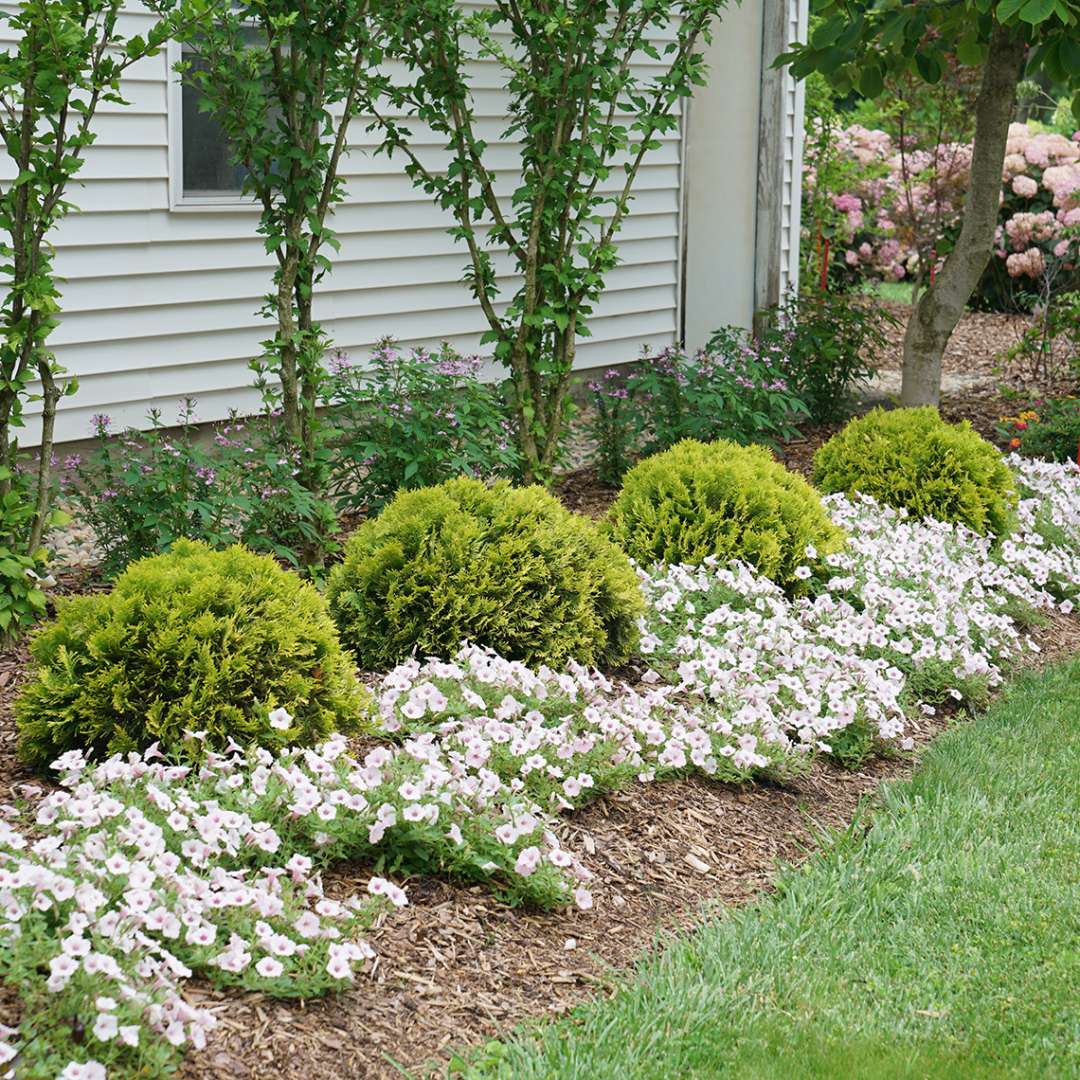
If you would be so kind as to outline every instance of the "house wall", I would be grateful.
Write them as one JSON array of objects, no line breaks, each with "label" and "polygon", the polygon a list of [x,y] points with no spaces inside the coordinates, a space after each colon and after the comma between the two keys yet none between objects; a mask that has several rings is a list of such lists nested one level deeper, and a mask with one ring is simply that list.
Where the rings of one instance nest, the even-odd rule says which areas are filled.
[{"label": "house wall", "polygon": [[[95,125],[99,136],[69,197],[79,208],[56,231],[57,269],[64,278],[63,318],[51,341],[61,363],[80,380],[78,394],[61,401],[57,441],[84,438],[92,413],[107,412],[118,425],[140,425],[153,406],[170,422],[182,397],[196,398],[199,418],[209,421],[258,404],[247,364],[271,329],[257,312],[270,281],[271,265],[255,232],[258,213],[251,205],[184,205],[178,196],[178,95],[172,87],[174,54],[161,54],[131,68],[122,87],[129,106],[104,105]],[[695,280],[715,285],[708,319],[697,318],[690,342],[721,322],[745,322],[750,305],[746,280],[753,257],[754,141],[760,60],[761,0],[729,8],[716,30],[711,85],[693,104],[688,145],[676,133],[643,166],[620,242],[621,261],[591,322],[592,337],[581,342],[577,363],[584,368],[632,360],[644,345],[662,347],[680,336],[682,235],[715,238],[715,244],[690,243],[686,265],[688,314],[702,293]],[[358,120],[350,132],[350,151],[344,163],[348,195],[332,222],[343,245],[317,295],[316,314],[337,346],[359,356],[384,334],[408,343],[447,341],[464,351],[476,351],[485,322],[460,280],[465,255],[444,232],[449,218],[410,183],[397,162],[370,154],[375,139]],[[500,164],[505,195],[515,181],[516,147],[500,138],[506,101],[497,68],[487,63],[476,71],[478,112]],[[150,17],[135,7],[124,15],[125,33],[146,32]],[[425,155],[439,155],[440,140],[415,129]],[[723,163],[711,192],[696,182]],[[681,179],[688,165],[691,183],[684,203]],[[32,407],[24,446],[35,439]],[[710,143],[696,137],[703,128],[717,136]],[[0,176],[10,177],[11,167],[0,161]]]},{"label": "house wall", "polygon": [[688,111],[686,145],[688,167],[685,194],[685,301],[683,321],[686,345],[692,349],[704,344],[713,330],[722,325],[752,326],[754,314],[797,286],[799,219],[801,188],[803,87],[786,72],[771,68],[776,57],[794,41],[805,37],[808,0],[762,0],[726,11],[723,35],[718,33],[705,56],[713,75],[708,86],[696,93]]},{"label": "house wall", "polygon": [[708,85],[696,91],[687,113],[687,143],[685,285],[685,342],[690,349],[703,345],[713,330],[723,325],[750,326],[754,309],[754,265],[757,183],[758,128],[760,103],[763,0],[727,8],[722,25],[705,54],[711,75]]}]

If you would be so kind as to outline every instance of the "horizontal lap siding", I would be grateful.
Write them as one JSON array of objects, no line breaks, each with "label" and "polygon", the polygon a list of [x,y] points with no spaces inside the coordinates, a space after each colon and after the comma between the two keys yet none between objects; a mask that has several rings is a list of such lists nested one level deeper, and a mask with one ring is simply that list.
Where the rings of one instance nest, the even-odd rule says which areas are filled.
[{"label": "horizontal lap siding", "polygon": [[[784,69],[784,119],[783,142],[784,165],[783,174],[781,240],[781,295],[794,292],[798,289],[799,266],[799,246],[801,222],[801,191],[805,94],[805,84],[792,78],[789,71]],[[806,40],[808,26],[809,0],[787,0],[787,45]]]},{"label": "horizontal lap siding", "polygon": [[[79,208],[55,234],[58,272],[63,276],[63,318],[52,339],[60,363],[79,378],[79,393],[62,401],[56,432],[59,440],[84,438],[92,413],[109,412],[118,424],[143,424],[149,407],[158,407],[169,420],[183,397],[196,397],[200,419],[209,420],[258,407],[247,364],[272,328],[257,312],[270,283],[271,264],[254,230],[259,216],[253,207],[169,209],[169,61],[165,53],[134,66],[122,89],[131,106],[105,105],[94,126],[99,137],[68,197]],[[485,321],[460,280],[466,252],[446,235],[447,216],[405,178],[399,161],[371,154],[375,137],[360,120],[349,130],[352,150],[343,163],[348,195],[332,221],[342,246],[317,293],[316,314],[336,346],[362,357],[381,336],[392,335],[409,344],[448,342],[465,351],[477,351]],[[676,328],[680,145],[673,135],[646,160],[621,237],[622,264],[609,276],[609,288],[591,321],[592,337],[580,342],[578,364],[583,367],[628,361],[645,345],[659,347],[672,342]],[[516,147],[503,140],[505,97],[496,67],[480,66],[474,82],[482,135],[491,141],[501,203],[506,207],[516,182]],[[414,133],[427,163],[440,160],[440,140],[416,124]],[[513,293],[512,267],[506,259],[495,259],[505,299]],[[124,15],[126,33],[144,32],[150,20],[134,11]],[[615,192],[623,175],[619,169],[603,187]],[[0,161],[0,178],[10,178],[10,163]],[[36,438],[32,420],[24,443]]]}]

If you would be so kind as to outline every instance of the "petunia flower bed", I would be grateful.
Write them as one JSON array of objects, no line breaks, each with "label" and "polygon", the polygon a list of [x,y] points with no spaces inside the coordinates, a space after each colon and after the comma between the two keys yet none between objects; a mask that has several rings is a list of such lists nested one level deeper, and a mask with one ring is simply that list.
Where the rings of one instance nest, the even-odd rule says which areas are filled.
[{"label": "petunia flower bed", "polygon": [[[377,734],[358,745],[336,736],[316,748],[242,749],[205,754],[199,767],[177,767],[151,750],[92,764],[76,751],[55,762],[59,790],[27,793],[27,806],[0,808],[0,976],[20,989],[25,1004],[20,1028],[0,1030],[0,1059],[13,1077],[157,1076],[190,1044],[202,1045],[215,1017],[184,999],[184,982],[192,977],[279,997],[308,997],[348,989],[373,952],[365,937],[372,924],[406,896],[388,877],[426,872],[487,886],[508,903],[543,909],[593,906],[588,870],[560,840],[560,819],[607,790],[694,773],[733,783],[766,776],[783,780],[824,752],[852,765],[877,750],[906,745],[905,717],[953,698],[978,704],[1032,645],[1024,630],[1046,610],[1070,611],[1080,591],[1080,467],[1009,458],[1022,489],[1018,531],[996,544],[956,526],[914,520],[864,498],[829,497],[826,508],[848,537],[845,549],[822,560],[807,550],[800,589],[785,591],[740,563],[643,569],[642,663],[632,685],[581,667],[531,669],[469,644],[447,659],[410,660],[375,681]],[[348,860],[376,872],[357,897],[326,895],[319,872]],[[288,715],[269,716],[271,728],[289,730]]]}]

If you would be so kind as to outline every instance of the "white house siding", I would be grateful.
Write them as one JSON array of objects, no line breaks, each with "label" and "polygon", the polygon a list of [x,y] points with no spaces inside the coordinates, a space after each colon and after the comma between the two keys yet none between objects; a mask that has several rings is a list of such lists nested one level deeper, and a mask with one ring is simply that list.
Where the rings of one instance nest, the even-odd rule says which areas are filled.
[{"label": "white house siding", "polygon": [[[794,290],[798,287],[801,213],[805,84],[792,78],[786,69],[784,75],[783,183],[782,198],[781,233],[780,295]],[[806,40],[808,27],[809,0],[788,0],[787,44]]]},{"label": "white house siding", "polygon": [[[151,405],[171,418],[181,397],[197,398],[199,418],[210,420],[257,405],[247,364],[271,329],[256,313],[269,286],[270,263],[255,232],[258,212],[252,207],[175,206],[170,183],[170,111],[180,104],[170,92],[172,57],[164,53],[133,66],[122,85],[129,106],[103,105],[95,126],[98,137],[69,196],[79,208],[56,230],[57,268],[63,278],[63,319],[51,340],[60,362],[80,380],[77,394],[62,401],[57,424],[58,441],[85,437],[92,413],[107,412],[120,425],[142,423]],[[393,335],[407,343],[449,341],[461,350],[476,351],[485,322],[460,280],[465,255],[444,232],[449,217],[411,184],[398,162],[366,153],[375,139],[358,120],[350,134],[353,150],[344,161],[348,193],[333,222],[343,247],[318,291],[316,314],[337,346],[359,355],[382,336]],[[639,175],[633,207],[621,233],[621,265],[610,274],[608,289],[591,322],[592,338],[581,342],[578,363],[584,367],[631,360],[643,345],[660,346],[672,342],[677,329],[681,145],[675,134],[648,158]],[[507,196],[515,181],[515,149],[501,139],[505,99],[497,67],[480,66],[474,84],[485,134],[492,139]],[[145,32],[151,17],[136,8],[123,16],[125,33]],[[440,140],[420,135],[429,155],[438,156]],[[0,176],[11,178],[11,165],[0,161]],[[32,416],[23,444],[34,443]]]},{"label": "white house siding", "polygon": [[805,37],[808,0],[758,0],[726,11],[723,26],[705,56],[713,75],[709,85],[696,93],[689,109],[687,152],[684,331],[688,347],[700,346],[714,329],[722,325],[751,326],[756,309],[773,303],[797,284],[803,89],[786,73],[772,70],[772,61],[794,41]]}]

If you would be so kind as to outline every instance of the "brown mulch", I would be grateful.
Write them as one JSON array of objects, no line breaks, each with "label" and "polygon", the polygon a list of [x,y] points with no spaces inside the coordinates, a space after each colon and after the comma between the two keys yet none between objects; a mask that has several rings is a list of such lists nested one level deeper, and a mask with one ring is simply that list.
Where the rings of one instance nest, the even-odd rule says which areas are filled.
[{"label": "brown mulch", "polygon": [[602,518],[618,494],[618,488],[600,483],[591,467],[577,469],[558,477],[555,482],[553,490],[562,503],[570,510],[595,519]]},{"label": "brown mulch", "polygon": [[13,703],[18,690],[25,678],[29,656],[28,648],[24,642],[17,647],[3,651],[0,655],[0,803],[14,803],[18,798],[17,786],[26,783],[36,784],[41,781],[18,760],[16,752],[17,737],[12,711]]},{"label": "brown mulch", "polygon": [[[955,373],[992,376],[996,374],[1001,365],[998,355],[1016,344],[1030,320],[1024,315],[969,311],[962,318],[951,336],[943,358],[943,370]],[[906,326],[911,310],[910,305],[892,301],[879,301],[880,306],[891,312],[899,320],[898,325],[887,330],[888,347],[878,360],[878,367],[883,370],[900,370],[902,366],[903,340]]]}]

